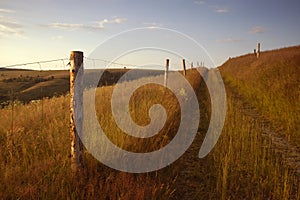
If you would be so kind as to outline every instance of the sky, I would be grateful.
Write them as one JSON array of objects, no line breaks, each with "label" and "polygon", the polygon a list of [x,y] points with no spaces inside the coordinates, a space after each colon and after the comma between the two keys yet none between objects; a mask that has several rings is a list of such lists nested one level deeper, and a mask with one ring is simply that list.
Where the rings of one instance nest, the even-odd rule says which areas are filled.
[{"label": "sky", "polygon": [[[162,0],[85,0],[0,0],[0,67],[14,64],[56,59],[68,58],[70,51],[75,50],[83,51],[86,57],[92,56],[98,59],[114,60],[123,63],[137,65],[149,64],[153,58],[153,64],[164,63],[164,58],[171,57],[174,65],[180,65],[180,58],[187,58],[189,63],[205,62],[208,67],[214,67],[219,66],[229,58],[253,52],[260,41],[262,51],[296,45],[300,45],[300,0],[294,0]],[[140,50],[148,45],[156,48]],[[202,48],[191,47],[193,42]],[[169,52],[178,53],[174,58]]]}]

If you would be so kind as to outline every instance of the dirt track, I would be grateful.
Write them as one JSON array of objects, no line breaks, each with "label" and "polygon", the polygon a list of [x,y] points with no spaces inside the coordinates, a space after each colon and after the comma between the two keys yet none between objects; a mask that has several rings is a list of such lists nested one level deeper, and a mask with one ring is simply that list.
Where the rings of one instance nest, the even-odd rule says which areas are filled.
[{"label": "dirt track", "polygon": [[275,131],[274,125],[264,116],[262,115],[258,109],[253,106],[248,102],[240,95],[236,89],[227,84],[226,86],[227,92],[229,92],[233,98],[234,97],[237,101],[242,101],[242,107],[241,111],[246,115],[251,117],[259,121],[261,129],[261,133],[262,133],[264,137],[266,137],[271,140],[273,147],[273,148],[281,157],[284,163],[290,167],[295,170],[295,171],[299,176],[300,179],[300,149],[292,144],[284,138],[280,137],[279,133]]},{"label": "dirt track", "polygon": [[[295,146],[279,135],[272,126],[271,122],[259,112],[259,110],[254,107],[249,103],[238,93],[236,89],[225,83],[226,91],[227,95],[235,102],[239,102],[239,106],[235,112],[240,112],[244,115],[252,118],[259,123],[260,129],[262,136],[267,138],[272,143],[272,147],[278,155],[278,156],[286,166],[294,170],[300,180],[300,149]],[[204,198],[200,195],[206,192],[202,190],[206,187],[202,184],[206,183],[205,175],[207,168],[205,159],[210,159],[208,154],[208,156],[201,159],[198,156],[199,150],[203,141],[203,137],[205,133],[199,132],[195,139],[193,143],[188,150],[179,160],[181,167],[181,171],[177,178],[177,187],[176,194],[174,199],[202,199]],[[208,193],[205,198],[210,196]]]}]

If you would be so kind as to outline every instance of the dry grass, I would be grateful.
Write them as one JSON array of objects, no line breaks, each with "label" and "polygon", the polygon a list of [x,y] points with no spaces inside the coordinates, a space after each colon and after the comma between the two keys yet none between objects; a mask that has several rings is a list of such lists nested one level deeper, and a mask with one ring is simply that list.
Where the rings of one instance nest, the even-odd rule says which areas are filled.
[{"label": "dry grass", "polygon": [[[199,127],[199,132],[193,144],[183,156],[170,166],[155,172],[140,174],[134,174],[119,172],[102,165],[85,151],[84,160],[86,168],[78,177],[73,177],[70,172],[69,151],[69,99],[68,95],[25,105],[14,105],[13,116],[11,106],[0,110],[1,119],[0,124],[0,149],[2,153],[0,157],[0,198],[5,199],[116,199],[300,199],[300,186],[299,177],[283,163],[281,157],[273,150],[271,142],[260,133],[262,125],[259,120],[244,114],[243,100],[235,97],[230,90],[227,95],[227,104],[228,108],[225,125],[221,137],[212,152],[205,159],[199,159],[197,155],[208,125],[209,117],[209,100],[206,89],[197,72],[188,71],[188,78],[198,96],[202,117]],[[285,102],[289,102],[278,91],[283,89],[279,83],[290,84],[297,83],[298,79],[293,70],[297,70],[289,60],[284,58],[286,69],[292,71],[286,73],[284,78],[277,76],[279,84],[268,90],[266,85],[275,82],[273,76],[279,72],[270,61],[271,68],[267,66],[268,62],[274,56],[263,53],[261,59],[257,60],[250,55],[228,61],[222,68],[222,75],[226,76],[226,83],[237,88],[249,101],[262,110],[272,123],[280,124],[283,128],[289,127],[284,134],[297,141],[297,127],[295,113],[284,113],[285,109],[295,110],[298,105],[294,102],[290,102],[285,108],[284,103],[272,104],[274,99]],[[159,135],[148,140],[132,138],[124,134],[116,125],[110,112],[110,98],[113,86],[103,87],[97,91],[97,109],[99,121],[112,141],[123,148],[134,151],[151,151],[167,144],[172,138],[177,128],[180,114],[178,110],[178,103],[172,94],[159,85],[147,85],[135,92],[130,103],[131,117],[139,124],[143,125],[149,123],[147,112],[148,108],[154,103],[162,103],[168,111],[168,119],[165,127]],[[298,85],[290,85],[288,94],[292,95],[287,98],[298,100]],[[287,54],[297,60],[299,47],[295,47]],[[278,114],[285,117],[283,121],[279,121]],[[252,70],[247,69],[248,63]]]},{"label": "dry grass", "polygon": [[43,122],[41,116],[41,102],[33,103],[26,105],[16,105],[14,111],[14,125],[13,132],[11,132],[11,109],[2,109],[1,112],[2,119],[0,129],[1,134],[0,147],[2,153],[0,157],[1,163],[0,178],[1,176],[0,193],[0,199],[64,199],[68,198],[75,199],[93,199],[97,198],[104,199],[142,199],[146,197],[160,197],[164,198],[172,196],[174,189],[171,187],[173,179],[164,184],[156,173],[136,175],[116,171],[103,166],[88,154],[85,157],[85,164],[87,167],[85,173],[74,178],[70,172],[69,151],[69,131],[68,126],[69,116],[68,114],[69,100],[68,96],[49,99],[44,99],[44,111]]},{"label": "dry grass", "polygon": [[300,145],[300,128],[299,124],[300,118],[300,78],[299,74],[300,58],[300,46],[288,48],[264,52],[261,53],[261,57],[258,59],[252,54],[239,57],[228,60],[225,64],[220,67],[222,75],[227,83],[234,87],[243,95],[244,99],[259,109],[263,114],[272,121],[282,135],[295,145]]},{"label": "dry grass", "polygon": [[228,106],[227,119],[220,139],[209,158],[213,160],[214,165],[211,165],[211,177],[214,177],[215,182],[213,182],[215,189],[209,192],[214,195],[210,198],[217,199],[300,199],[300,180],[295,171],[289,168],[286,164],[282,162],[282,159],[275,151],[270,140],[261,134],[261,127],[263,126],[259,120],[249,116],[245,115],[244,111],[243,102],[239,100],[230,93],[227,93]]},{"label": "dry grass", "polygon": [[[1,145],[0,149],[3,153],[0,157],[1,163],[0,178],[1,182],[0,187],[0,198],[25,199],[64,199],[66,198],[75,199],[168,199],[174,196],[176,176],[178,170],[178,166],[168,167],[153,173],[137,174],[133,174],[121,172],[111,169],[102,165],[86,152],[84,156],[85,170],[75,178],[70,172],[69,151],[69,131],[68,127],[69,117],[69,97],[68,96],[56,97],[24,105],[13,105],[13,111],[11,105],[1,110],[0,113],[2,117],[0,125]],[[172,99],[165,99],[163,103],[169,110],[169,119],[168,126],[161,135],[166,135],[166,136],[143,142],[144,146],[134,145],[136,141],[130,141],[122,137],[115,137],[118,130],[109,119],[109,107],[110,103],[102,95],[106,95],[110,96],[113,87],[104,87],[98,90],[99,103],[101,112],[105,114],[105,119],[100,117],[100,122],[111,137],[123,144],[128,141],[127,147],[135,151],[140,151],[143,146],[144,151],[149,151],[156,148],[160,148],[161,142],[171,140],[167,137],[166,130],[175,129],[174,125],[177,121],[171,121],[179,116],[176,111],[177,103]],[[135,98],[134,103],[138,102],[140,106],[133,109],[133,117],[144,113],[138,113],[140,108],[148,108],[150,104],[146,105],[147,101],[156,94],[157,85],[149,85],[147,90],[140,90],[140,92],[146,92],[142,95],[149,98],[139,98],[140,94],[135,94]],[[191,75],[192,85],[198,86],[200,79]],[[159,90],[164,93],[169,93],[161,87]],[[160,103],[158,94],[155,103]],[[140,121],[140,123],[147,123],[147,117],[145,121]]]}]

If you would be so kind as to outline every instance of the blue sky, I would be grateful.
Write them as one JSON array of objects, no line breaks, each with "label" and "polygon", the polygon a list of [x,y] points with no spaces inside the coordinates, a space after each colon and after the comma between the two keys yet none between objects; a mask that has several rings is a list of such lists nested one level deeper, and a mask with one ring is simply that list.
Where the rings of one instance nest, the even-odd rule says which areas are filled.
[{"label": "blue sky", "polygon": [[[134,0],[88,0],[84,1],[72,0],[0,0],[0,66],[61,58],[67,58],[71,50],[81,50],[88,56],[98,45],[114,35],[130,29],[142,27],[160,27],[175,30],[187,35],[194,39],[206,49],[214,63],[208,67],[219,66],[229,58],[251,52],[256,48],[257,42],[261,42],[262,50],[278,48],[300,44],[300,0],[254,0],[250,1],[242,0],[169,0],[154,1]],[[183,56],[189,57],[194,63],[202,61],[201,55],[197,56],[194,52],[187,50]],[[127,61],[133,64],[139,63],[142,56],[133,56]],[[105,56],[97,55],[97,57],[106,59]],[[119,47],[127,44],[122,42]],[[173,41],[174,46],[178,43]],[[165,42],[161,38],[161,43]]]}]

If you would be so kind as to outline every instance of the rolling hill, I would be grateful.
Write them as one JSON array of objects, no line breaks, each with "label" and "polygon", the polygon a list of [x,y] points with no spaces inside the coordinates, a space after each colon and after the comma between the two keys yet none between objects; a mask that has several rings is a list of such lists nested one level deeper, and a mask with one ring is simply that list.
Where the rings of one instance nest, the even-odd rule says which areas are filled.
[{"label": "rolling hill", "polygon": [[[37,100],[46,97],[50,97],[63,95],[69,92],[69,71],[64,70],[42,71],[29,70],[15,69],[5,69],[1,68],[0,71],[0,103],[2,107],[6,105],[13,99],[19,101],[23,103],[27,103],[32,100]],[[121,78],[128,69],[108,69],[103,72],[102,76],[99,81],[99,86],[106,86],[114,84]],[[151,76],[155,76],[163,74],[165,72],[158,70],[144,70],[140,69],[132,76],[128,76],[126,81],[134,80],[142,77]],[[85,80],[85,84],[88,85],[89,75],[93,75],[94,71],[90,69],[85,71],[87,77]]]}]

